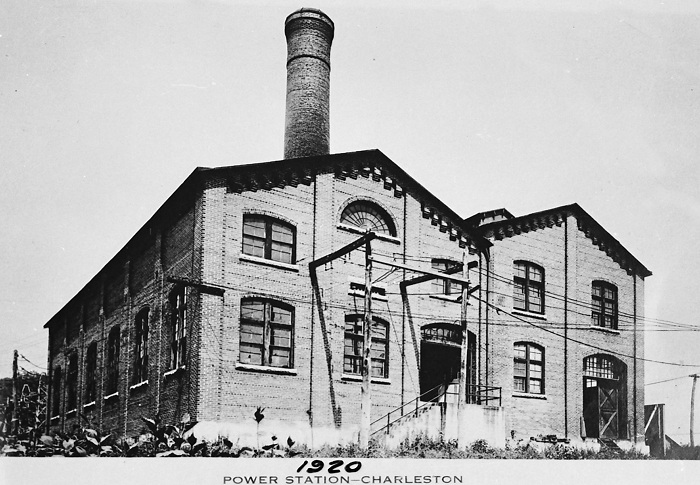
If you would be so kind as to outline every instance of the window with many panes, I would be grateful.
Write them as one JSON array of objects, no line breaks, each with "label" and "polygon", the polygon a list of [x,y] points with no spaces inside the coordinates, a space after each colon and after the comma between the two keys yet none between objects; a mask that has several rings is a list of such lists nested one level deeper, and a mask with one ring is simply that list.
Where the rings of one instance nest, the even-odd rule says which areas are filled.
[{"label": "window with many panes", "polygon": [[67,411],[75,410],[77,407],[77,401],[78,393],[77,395],[78,373],[78,358],[77,353],[73,352],[69,357],[68,370],[66,382],[67,389],[66,402]]},{"label": "window with many panes", "polygon": [[295,242],[296,232],[293,226],[277,219],[260,215],[244,215],[243,222],[243,236],[242,253],[248,255],[285,263],[292,264],[296,262],[296,246]]},{"label": "window with many panes", "polygon": [[60,413],[61,388],[62,371],[60,365],[54,369],[52,384],[52,409],[51,416],[58,416]]},{"label": "window with many panes", "polygon": [[97,344],[93,342],[87,349],[85,360],[85,402],[88,403],[95,401],[96,395],[96,378],[97,356]]},{"label": "window with many panes", "polygon": [[171,330],[170,353],[170,369],[176,369],[186,364],[187,338],[187,294],[185,286],[175,289],[171,295],[170,301],[171,309]]},{"label": "window with many panes", "polygon": [[[443,295],[448,295],[457,296],[461,295],[462,287],[459,283],[444,279],[434,279],[432,282],[432,293]],[[446,273],[457,268],[461,267],[461,263],[452,260],[444,259],[436,259],[431,260],[431,268],[435,271]]]},{"label": "window with many panes", "polygon": [[148,347],[149,325],[149,309],[145,308],[136,315],[135,326],[134,369],[133,383],[136,384],[146,381],[148,378]]},{"label": "window with many panes", "polygon": [[618,329],[618,296],[617,287],[609,283],[601,281],[594,281],[592,284],[592,325],[607,328],[614,329]]},{"label": "window with many panes", "polygon": [[357,201],[348,205],[343,211],[340,218],[340,223],[360,229],[390,236],[396,236],[396,229],[392,219],[386,211],[377,204],[367,201]]},{"label": "window with many panes", "polygon": [[537,345],[531,343],[519,342],[514,345],[514,391],[519,392],[537,394],[544,394],[544,349]]},{"label": "window with many panes", "polygon": [[107,341],[106,378],[106,385],[105,390],[106,396],[118,392],[119,367],[120,347],[120,327],[117,325],[110,330]]},{"label": "window with many panes", "polygon": [[263,299],[244,299],[241,303],[240,332],[239,362],[245,364],[287,368],[293,368],[294,308],[281,302]]},{"label": "window with many panes", "polygon": [[527,261],[514,261],[514,309],[543,314],[544,312],[544,268]]},{"label": "window with many panes", "polygon": [[[344,363],[343,372],[347,374],[357,374],[361,376],[364,346],[364,337],[363,333],[364,323],[363,315],[346,315],[345,322],[345,332]],[[375,377],[388,377],[388,359],[389,353],[388,322],[373,317],[371,332],[372,336],[370,354],[371,362],[370,376]]]}]

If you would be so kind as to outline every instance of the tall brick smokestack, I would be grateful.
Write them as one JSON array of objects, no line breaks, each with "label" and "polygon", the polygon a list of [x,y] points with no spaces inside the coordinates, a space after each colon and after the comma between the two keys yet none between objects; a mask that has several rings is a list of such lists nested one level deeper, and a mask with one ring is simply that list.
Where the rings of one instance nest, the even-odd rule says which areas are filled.
[{"label": "tall brick smokestack", "polygon": [[287,42],[287,83],[284,159],[327,154],[330,152],[329,129],[330,54],[331,45],[334,35],[334,24],[326,14],[317,9],[303,8],[289,15],[285,22],[285,34]]}]

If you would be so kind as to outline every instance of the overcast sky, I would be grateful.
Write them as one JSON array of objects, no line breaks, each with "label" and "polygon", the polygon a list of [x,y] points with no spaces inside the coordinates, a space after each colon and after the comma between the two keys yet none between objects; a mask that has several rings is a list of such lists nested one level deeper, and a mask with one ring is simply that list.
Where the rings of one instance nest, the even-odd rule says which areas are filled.
[{"label": "overcast sky", "polygon": [[[332,153],[378,148],[462,216],[506,206],[515,216],[577,202],[655,274],[646,283],[646,358],[685,364],[699,364],[700,265],[695,241],[700,240],[700,38],[698,2],[609,1],[391,2],[316,2],[313,6],[287,2],[187,1],[35,2],[4,0],[0,4],[0,308],[0,375],[10,375],[13,348],[37,366],[46,367],[47,322],[132,236],[197,165],[212,167],[282,159],[286,75],[284,17],[300,6],[321,7],[336,23],[331,80],[331,149]],[[669,415],[667,434],[687,443],[691,378],[646,386],[647,402],[666,402]],[[688,375],[700,368],[646,363],[646,383]],[[656,323],[660,319],[699,327],[678,332]],[[21,367],[36,369],[22,358]]]}]

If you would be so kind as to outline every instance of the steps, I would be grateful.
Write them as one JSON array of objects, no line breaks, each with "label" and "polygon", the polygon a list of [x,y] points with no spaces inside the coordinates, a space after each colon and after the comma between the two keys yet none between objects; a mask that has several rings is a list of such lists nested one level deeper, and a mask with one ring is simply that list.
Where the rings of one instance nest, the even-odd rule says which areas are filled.
[{"label": "steps", "polygon": [[598,441],[601,445],[601,449],[609,451],[613,453],[620,453],[622,450],[615,441],[609,438],[599,438]]},{"label": "steps", "polygon": [[387,433],[387,428],[383,427],[372,433],[372,436],[384,440],[385,444],[390,447],[396,447],[403,441],[407,439],[412,439],[419,435],[425,435],[433,438],[437,438],[441,435],[443,415],[441,405],[437,403],[427,403],[416,412],[414,411],[407,413],[395,422],[390,425]]}]

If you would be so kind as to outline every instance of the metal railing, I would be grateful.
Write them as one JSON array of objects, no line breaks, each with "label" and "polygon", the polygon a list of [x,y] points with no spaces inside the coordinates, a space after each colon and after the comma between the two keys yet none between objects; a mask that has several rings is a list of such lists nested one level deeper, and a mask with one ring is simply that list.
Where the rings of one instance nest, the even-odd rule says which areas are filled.
[{"label": "metal railing", "polygon": [[[447,403],[447,395],[453,395],[457,397],[458,393],[449,391],[450,384],[440,384],[429,390],[424,392],[414,399],[390,411],[372,422],[370,426],[372,436],[384,431],[387,435],[393,425],[407,416],[413,415],[414,417],[418,416],[420,411],[433,406],[437,404],[445,408]],[[477,385],[467,385],[467,403],[483,405],[492,405],[490,401],[497,401],[500,408],[502,400],[501,387]],[[422,398],[430,395],[430,399],[421,403]],[[380,426],[373,430],[375,426]]]}]

